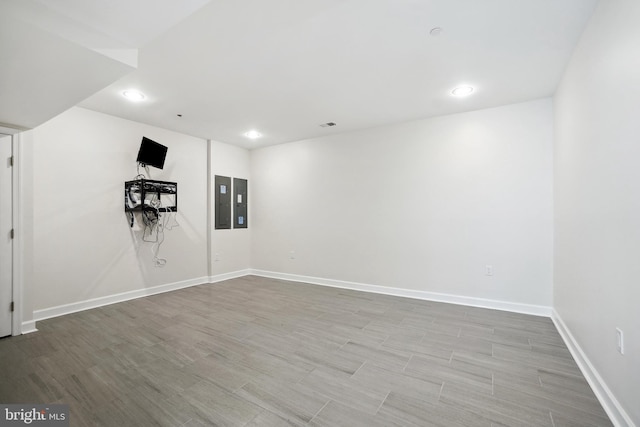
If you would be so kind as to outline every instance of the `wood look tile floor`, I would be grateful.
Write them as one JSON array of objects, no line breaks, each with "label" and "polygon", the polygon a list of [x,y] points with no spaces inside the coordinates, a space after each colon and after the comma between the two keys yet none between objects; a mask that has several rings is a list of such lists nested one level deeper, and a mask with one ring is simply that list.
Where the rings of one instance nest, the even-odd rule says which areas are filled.
[{"label": "wood look tile floor", "polygon": [[551,321],[547,318],[247,276],[215,284],[198,286],[38,322],[39,333],[0,339],[0,403],[69,403],[72,426],[350,426],[553,426],[610,426],[610,422]]}]

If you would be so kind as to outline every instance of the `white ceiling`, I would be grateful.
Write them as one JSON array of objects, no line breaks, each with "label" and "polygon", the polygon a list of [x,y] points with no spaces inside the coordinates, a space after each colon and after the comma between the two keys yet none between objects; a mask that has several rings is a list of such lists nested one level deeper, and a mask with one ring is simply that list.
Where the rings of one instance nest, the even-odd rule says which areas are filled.
[{"label": "white ceiling", "polygon": [[[28,0],[54,9],[60,4],[66,17],[89,26],[112,41],[115,48],[139,47],[138,68],[79,104],[86,108],[196,136],[251,148],[433,116],[473,110],[551,96],[597,0],[221,0],[180,2],[145,0]],[[450,90],[462,82],[476,86],[475,94],[465,99],[450,97]],[[132,103],[120,96],[123,89],[138,88],[148,96],[144,102]],[[242,134],[254,128],[265,135],[256,141],[247,140]],[[433,27],[443,28],[438,37],[428,35]],[[331,121],[338,123],[334,128],[323,128],[318,125]],[[183,10],[174,5],[185,3]]]},{"label": "white ceiling", "polygon": [[[0,125],[16,129],[22,129],[35,127],[66,110],[135,69],[138,57],[138,49],[170,28],[210,0],[101,0],[0,0]],[[153,11],[154,19],[148,19],[149,10]]]}]

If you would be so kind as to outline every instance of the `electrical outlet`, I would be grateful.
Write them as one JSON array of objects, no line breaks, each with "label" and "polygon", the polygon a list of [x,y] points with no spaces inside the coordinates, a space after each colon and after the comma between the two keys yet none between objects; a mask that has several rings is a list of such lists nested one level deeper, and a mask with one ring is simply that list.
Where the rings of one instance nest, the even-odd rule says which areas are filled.
[{"label": "electrical outlet", "polygon": [[616,328],[617,347],[617,351],[621,354],[624,354],[624,337],[623,332],[620,328]]},{"label": "electrical outlet", "polygon": [[289,254],[289,258],[290,260],[294,260],[295,258],[295,251],[290,251]]},{"label": "electrical outlet", "polygon": [[493,270],[493,266],[491,265],[486,265],[485,268],[485,275],[488,276],[493,276],[494,271]]},{"label": "electrical outlet", "polygon": [[214,261],[216,262],[220,261],[220,255],[219,253],[215,253],[215,257]]}]

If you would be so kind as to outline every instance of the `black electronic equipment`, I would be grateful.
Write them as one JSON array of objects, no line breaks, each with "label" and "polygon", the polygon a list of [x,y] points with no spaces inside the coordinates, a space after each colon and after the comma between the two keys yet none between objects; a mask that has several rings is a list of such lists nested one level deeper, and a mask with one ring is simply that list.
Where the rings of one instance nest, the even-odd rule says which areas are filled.
[{"label": "black electronic equipment", "polygon": [[143,136],[137,158],[137,162],[145,166],[152,166],[159,169],[163,169],[167,151],[167,147]]}]

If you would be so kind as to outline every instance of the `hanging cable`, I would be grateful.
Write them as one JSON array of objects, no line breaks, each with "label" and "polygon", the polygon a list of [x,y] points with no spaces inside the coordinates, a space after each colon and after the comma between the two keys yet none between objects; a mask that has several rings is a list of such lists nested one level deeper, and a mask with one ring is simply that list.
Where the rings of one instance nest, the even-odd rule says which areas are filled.
[{"label": "hanging cable", "polygon": [[[133,179],[146,179],[146,177],[145,175],[140,173],[140,166],[142,165],[139,161],[137,164],[137,176]],[[148,169],[147,171],[146,166],[147,165],[143,166],[147,172],[148,174]]]},{"label": "hanging cable", "polygon": [[167,222],[170,217],[170,214],[160,213],[161,204],[158,200],[157,213],[158,216],[156,224],[156,243],[152,247],[152,253],[154,256],[154,262],[156,267],[163,267],[167,264],[167,260],[158,256],[160,249],[160,247],[164,241],[164,231],[166,228]]},{"label": "hanging cable", "polygon": [[[136,191],[133,185],[129,190],[129,197],[134,205],[140,204],[141,208],[141,221],[143,226],[142,237],[142,242],[152,243],[151,252],[153,256],[153,261],[155,266],[160,268],[166,266],[167,260],[159,257],[161,246],[164,241],[164,231],[173,229],[175,227],[180,225],[177,220],[177,210],[174,198],[172,206],[163,206],[161,195],[160,193],[169,195],[171,203],[171,194],[176,194],[175,185],[172,192],[170,186],[158,187],[162,182],[145,183],[146,176],[140,173],[140,166],[147,167],[138,162],[137,169],[138,174],[133,180],[142,180],[139,191],[142,197],[137,198],[145,200],[135,200],[131,193]],[[151,189],[157,191],[157,193],[150,191],[146,192]]]}]

